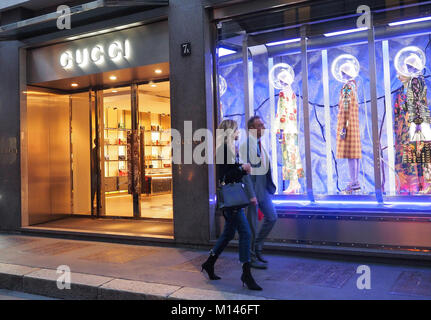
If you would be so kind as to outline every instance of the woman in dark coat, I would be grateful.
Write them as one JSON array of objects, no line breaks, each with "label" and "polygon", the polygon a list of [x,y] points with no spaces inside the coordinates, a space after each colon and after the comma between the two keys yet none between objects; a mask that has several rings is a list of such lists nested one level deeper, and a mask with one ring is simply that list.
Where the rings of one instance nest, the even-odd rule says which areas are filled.
[{"label": "woman in dark coat", "polygon": [[[206,262],[202,264],[202,271],[205,270],[208,274],[210,280],[216,280],[221,279],[214,272],[214,264],[219,256],[228,244],[234,237],[237,230],[239,234],[239,259],[242,264],[243,273],[240,280],[251,290],[262,290],[262,288],[256,283],[251,274],[250,267],[250,247],[251,233],[249,225],[243,209],[236,209],[228,208],[224,210],[225,223],[223,232],[219,238],[214,248],[210,250],[210,254]],[[251,166],[247,163],[243,164],[239,163],[238,156],[235,147],[235,143],[239,137],[239,133],[237,123],[233,120],[225,120],[218,126],[217,138],[220,138],[220,133],[223,132],[222,140],[219,143],[216,151],[218,183],[235,183],[242,182],[243,178],[251,172]]]}]

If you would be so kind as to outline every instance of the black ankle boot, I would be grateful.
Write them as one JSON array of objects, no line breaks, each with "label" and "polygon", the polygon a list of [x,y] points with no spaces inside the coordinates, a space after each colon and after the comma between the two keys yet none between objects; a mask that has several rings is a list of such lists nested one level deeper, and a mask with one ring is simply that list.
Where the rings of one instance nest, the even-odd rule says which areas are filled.
[{"label": "black ankle boot", "polygon": [[217,280],[222,279],[214,273],[214,265],[218,257],[218,256],[214,254],[210,254],[210,255],[206,261],[201,265],[202,269],[201,271],[205,270],[206,271],[208,275],[210,280]]},{"label": "black ankle boot", "polygon": [[247,262],[243,264],[243,272],[241,278],[242,283],[243,281],[243,287],[245,283],[249,290],[262,290],[262,289],[255,281],[251,274],[250,266],[250,262]]}]

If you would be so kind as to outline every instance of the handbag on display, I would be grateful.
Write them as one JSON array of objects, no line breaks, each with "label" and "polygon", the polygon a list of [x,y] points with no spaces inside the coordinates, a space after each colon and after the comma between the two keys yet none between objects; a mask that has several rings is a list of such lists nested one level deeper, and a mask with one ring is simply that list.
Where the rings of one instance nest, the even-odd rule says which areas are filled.
[{"label": "handbag on display", "polygon": [[250,201],[246,191],[243,183],[229,183],[227,184],[223,182],[217,190],[217,204],[219,209],[229,208],[232,209],[240,209],[246,207],[250,204]]}]

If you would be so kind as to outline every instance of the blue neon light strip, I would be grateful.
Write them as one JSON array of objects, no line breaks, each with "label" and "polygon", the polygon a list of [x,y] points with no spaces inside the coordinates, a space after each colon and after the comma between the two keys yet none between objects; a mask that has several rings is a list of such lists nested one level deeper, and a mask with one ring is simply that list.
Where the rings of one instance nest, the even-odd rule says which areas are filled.
[{"label": "blue neon light strip", "polygon": [[413,23],[426,21],[431,20],[431,16],[427,17],[425,17],[413,19],[405,20],[394,22],[387,24],[390,26],[395,26],[407,24]]},{"label": "blue neon light strip", "polygon": [[362,28],[349,29],[347,30],[339,31],[335,32],[327,33],[324,34],[325,37],[330,37],[345,34],[353,33],[363,31],[368,29],[366,27],[362,27]]},{"label": "blue neon light strip", "polygon": [[292,39],[284,40],[280,41],[267,43],[266,46],[274,46],[284,44],[292,43],[301,41],[301,38],[296,38]]}]

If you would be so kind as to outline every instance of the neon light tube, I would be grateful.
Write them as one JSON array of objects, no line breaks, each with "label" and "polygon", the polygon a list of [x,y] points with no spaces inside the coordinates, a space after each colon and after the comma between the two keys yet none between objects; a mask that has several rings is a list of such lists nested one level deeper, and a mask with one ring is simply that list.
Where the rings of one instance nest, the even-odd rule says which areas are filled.
[{"label": "neon light tube", "polygon": [[390,26],[395,26],[407,24],[419,22],[431,20],[431,16],[427,17],[425,17],[413,19],[405,20],[394,22],[387,24]]},{"label": "neon light tube", "polygon": [[349,29],[347,30],[339,31],[335,32],[327,33],[324,34],[325,37],[330,37],[345,34],[353,33],[363,31],[368,29],[366,27],[362,27],[362,28]]},{"label": "neon light tube", "polygon": [[295,38],[293,39],[285,40],[274,42],[267,43],[266,46],[274,46],[278,45],[291,43],[296,42],[302,41],[301,40],[301,38]]},{"label": "neon light tube", "polygon": [[221,47],[218,49],[218,53],[219,57],[220,57],[236,53],[236,51],[235,51]]}]

